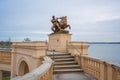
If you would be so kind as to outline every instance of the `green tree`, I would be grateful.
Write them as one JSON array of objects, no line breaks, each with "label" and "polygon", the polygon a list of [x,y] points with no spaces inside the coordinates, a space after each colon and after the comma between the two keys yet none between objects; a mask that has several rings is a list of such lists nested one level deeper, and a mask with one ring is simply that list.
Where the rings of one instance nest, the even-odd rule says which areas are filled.
[{"label": "green tree", "polygon": [[31,39],[29,38],[24,38],[23,42],[31,42]]}]

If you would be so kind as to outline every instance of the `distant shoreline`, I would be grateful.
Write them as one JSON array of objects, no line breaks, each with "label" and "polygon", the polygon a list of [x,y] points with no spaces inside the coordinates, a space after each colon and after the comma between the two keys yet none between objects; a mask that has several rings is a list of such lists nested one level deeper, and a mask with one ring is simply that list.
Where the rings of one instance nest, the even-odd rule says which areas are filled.
[{"label": "distant shoreline", "polygon": [[120,44],[120,42],[87,42],[90,44]]}]

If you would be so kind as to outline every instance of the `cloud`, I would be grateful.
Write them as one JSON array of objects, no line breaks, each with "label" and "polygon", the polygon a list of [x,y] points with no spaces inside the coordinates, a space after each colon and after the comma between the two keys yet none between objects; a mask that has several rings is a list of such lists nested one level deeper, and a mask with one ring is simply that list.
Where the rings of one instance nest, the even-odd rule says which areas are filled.
[{"label": "cloud", "polygon": [[[74,36],[80,35],[79,39],[83,38],[82,40],[84,40],[84,38],[83,37],[87,38],[85,40],[106,40],[108,38],[112,39],[108,36],[110,33],[113,37],[113,35],[117,35],[117,36],[113,38],[115,40],[120,40],[119,36],[117,32],[120,32],[119,26],[120,16],[120,4],[119,6],[120,1],[116,0],[92,0],[63,0],[57,1],[53,0],[49,1],[45,0],[41,1],[42,0],[34,0],[36,1],[30,0],[10,0],[12,1],[6,0],[2,1],[0,1],[0,37],[2,37],[6,36],[6,37],[10,36],[14,37],[15,40],[21,39],[17,37],[18,35],[22,37],[22,36],[26,37],[27,36],[36,39],[40,36],[43,37],[42,35],[46,35],[44,39],[47,38],[47,33],[48,35],[51,31],[50,28],[52,24],[51,24],[50,20],[52,15],[54,15],[58,17],[60,16],[64,16],[64,15],[68,16],[68,23],[71,25],[72,29],[70,30],[72,34],[76,35]],[[101,37],[101,35],[105,37],[100,39],[98,36],[100,35]],[[91,39],[91,37],[94,37],[94,39]],[[76,37],[74,37],[75,38],[76,40]]]},{"label": "cloud", "polygon": [[32,34],[49,34],[51,32],[39,31],[0,31],[0,33],[8,33],[12,34],[10,33],[19,34],[19,33],[26,34],[26,33],[29,34],[27,33]]}]

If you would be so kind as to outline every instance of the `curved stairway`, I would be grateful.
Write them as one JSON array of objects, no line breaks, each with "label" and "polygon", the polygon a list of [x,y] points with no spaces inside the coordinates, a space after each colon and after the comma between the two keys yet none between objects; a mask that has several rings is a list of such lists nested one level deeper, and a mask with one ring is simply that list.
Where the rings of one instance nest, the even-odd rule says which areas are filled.
[{"label": "curved stairway", "polygon": [[73,56],[72,56],[68,53],[62,53],[54,52],[54,54],[48,54],[48,56],[49,56],[53,59],[54,63],[54,73],[58,73],[67,72],[82,72],[83,71],[80,66],[79,64],[78,66],[78,64],[75,60]]}]

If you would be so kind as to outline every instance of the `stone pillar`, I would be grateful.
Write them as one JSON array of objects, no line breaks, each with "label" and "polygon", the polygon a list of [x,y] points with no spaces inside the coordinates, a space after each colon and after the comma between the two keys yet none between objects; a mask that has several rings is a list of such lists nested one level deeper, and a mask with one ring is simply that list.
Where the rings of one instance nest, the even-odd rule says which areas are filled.
[{"label": "stone pillar", "polygon": [[55,34],[50,34],[49,37],[49,43],[48,50],[53,50],[63,52],[67,52],[67,44],[70,40],[71,42],[71,34],[57,33]]},{"label": "stone pillar", "polygon": [[110,80],[117,80],[113,78],[115,78],[114,75],[115,73],[114,72],[113,65],[111,64],[107,64],[107,79]]},{"label": "stone pillar", "polygon": [[2,80],[2,71],[0,71],[0,80]]},{"label": "stone pillar", "polygon": [[12,54],[11,65],[11,79],[17,75],[15,74],[16,72],[16,63],[15,65],[16,61],[16,56],[15,52],[12,52],[11,56]]},{"label": "stone pillar", "polygon": [[16,45],[15,47],[16,43],[12,43],[15,45],[12,45],[12,49],[11,58],[11,79],[14,77],[16,77],[16,62],[17,58],[16,53]]},{"label": "stone pillar", "polygon": [[106,73],[107,75],[107,70],[106,63],[103,61],[101,61],[100,64],[100,79],[98,80],[107,80],[107,76]]}]

